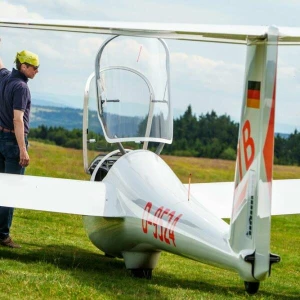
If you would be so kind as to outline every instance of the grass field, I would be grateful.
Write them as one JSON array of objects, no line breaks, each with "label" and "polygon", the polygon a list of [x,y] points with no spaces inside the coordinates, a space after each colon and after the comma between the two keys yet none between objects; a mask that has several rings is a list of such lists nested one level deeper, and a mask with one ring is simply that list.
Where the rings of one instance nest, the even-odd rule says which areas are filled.
[{"label": "grass field", "polygon": [[[258,294],[249,297],[244,291],[243,283],[235,273],[212,267],[167,253],[162,254],[158,266],[153,272],[153,280],[148,280],[132,278],[126,269],[122,260],[107,258],[89,242],[82,225],[81,216],[23,210],[17,209],[15,215],[12,236],[22,245],[22,249],[8,249],[0,246],[0,299],[243,299],[247,298],[260,299],[300,299],[300,240],[299,235],[300,215],[272,217],[272,232],[271,251],[281,256],[282,262],[273,266],[271,277],[262,283]],[[81,152],[43,144],[32,141],[30,150],[31,164],[26,174],[88,180],[89,176],[83,173]],[[234,174],[234,162],[217,160],[171,157],[163,157],[183,182],[187,182],[189,173],[192,173],[192,182],[232,181]],[[300,167],[274,166],[274,178],[300,178]],[[14,193],[21,195],[21,190]]]}]

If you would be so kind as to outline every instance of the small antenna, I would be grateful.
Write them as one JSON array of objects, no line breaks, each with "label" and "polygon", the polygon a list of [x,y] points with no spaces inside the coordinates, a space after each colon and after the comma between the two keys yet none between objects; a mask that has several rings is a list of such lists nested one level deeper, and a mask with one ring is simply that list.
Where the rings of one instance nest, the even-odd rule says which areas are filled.
[{"label": "small antenna", "polygon": [[138,63],[140,56],[142,50],[142,46],[141,44],[140,48],[137,60]]},{"label": "small antenna", "polygon": [[192,174],[191,173],[189,174],[188,185],[189,183],[188,188],[188,202],[190,199],[190,190],[191,178]]}]

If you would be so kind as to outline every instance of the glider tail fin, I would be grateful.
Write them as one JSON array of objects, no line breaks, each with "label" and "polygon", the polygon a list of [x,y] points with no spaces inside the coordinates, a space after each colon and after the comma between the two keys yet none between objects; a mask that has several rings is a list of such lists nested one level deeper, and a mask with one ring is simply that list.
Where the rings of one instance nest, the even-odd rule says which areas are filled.
[{"label": "glider tail fin", "polygon": [[249,41],[247,48],[246,70],[244,94],[239,133],[235,178],[235,187],[230,229],[230,244],[234,252],[239,253],[243,259],[251,264],[251,268],[246,264],[248,270],[240,273],[249,273],[251,269],[251,277],[242,275],[250,281],[256,281],[263,280],[269,275],[271,260],[275,259],[270,253],[271,202],[274,143],[274,129],[276,86],[277,52],[278,29],[270,26],[267,38],[261,41]]}]

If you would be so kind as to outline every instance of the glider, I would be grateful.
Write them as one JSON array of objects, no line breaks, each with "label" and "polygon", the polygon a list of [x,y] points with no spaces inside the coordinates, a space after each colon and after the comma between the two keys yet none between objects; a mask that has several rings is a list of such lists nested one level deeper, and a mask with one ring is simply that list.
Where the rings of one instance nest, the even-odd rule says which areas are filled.
[{"label": "glider", "polygon": [[[246,291],[251,295],[258,291],[260,282],[270,276],[272,264],[280,261],[280,256],[270,253],[270,236],[271,214],[288,214],[300,212],[299,202],[292,192],[299,184],[299,180],[272,181],[274,146],[274,135],[276,92],[277,54],[279,45],[298,45],[300,41],[300,28],[256,26],[235,26],[187,24],[165,24],[45,20],[10,20],[0,19],[0,27],[103,34],[112,35],[103,44],[96,55],[95,71],[88,79],[85,92],[83,120],[83,150],[85,171],[91,174],[91,182],[73,180],[0,174],[1,196],[0,205],[83,215],[84,225],[92,243],[108,255],[123,258],[126,266],[134,276],[151,278],[153,270],[158,262],[161,251],[166,251],[208,264],[236,272],[244,282]],[[173,142],[173,126],[168,49],[164,39],[173,39],[223,43],[244,44],[247,50],[242,108],[237,149],[235,183],[215,183],[190,185],[191,193],[188,198],[188,187],[182,184],[173,172],[159,156],[164,144]],[[162,88],[156,87],[143,70],[137,69],[112,57],[113,64],[106,65],[101,58],[108,53],[113,41],[128,36],[139,38],[146,45],[149,41],[162,51],[165,62],[159,71]],[[89,165],[87,156],[88,152],[88,116],[90,96],[90,85],[96,83],[96,100],[98,117],[107,141],[118,145],[119,149],[104,156],[97,156]],[[143,105],[142,111],[131,125],[136,127],[131,136],[124,132],[124,120],[121,113],[129,102],[125,89],[128,84],[118,85],[119,95],[113,88],[115,74],[119,74],[123,84],[131,76],[137,84],[129,87],[136,93],[143,91],[142,97]],[[129,141],[143,143],[143,150],[125,150],[121,143]],[[23,189],[22,198],[11,198],[11,188]],[[148,143],[158,144],[156,152],[148,151]],[[220,218],[230,217],[230,225]],[[290,200],[283,205],[283,198]],[[228,204],[233,208],[229,211]]]}]

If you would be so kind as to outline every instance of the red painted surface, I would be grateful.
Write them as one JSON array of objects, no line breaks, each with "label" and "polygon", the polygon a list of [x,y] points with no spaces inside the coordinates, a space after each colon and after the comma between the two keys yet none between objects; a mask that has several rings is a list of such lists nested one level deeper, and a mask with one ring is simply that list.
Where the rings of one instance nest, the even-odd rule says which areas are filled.
[{"label": "red painted surface", "polygon": [[[167,244],[171,244],[170,242],[171,240],[173,244],[176,248],[175,237],[175,228],[178,222],[182,216],[180,213],[176,218],[175,216],[176,212],[162,206],[154,211],[152,208],[153,206],[151,202],[148,202],[145,206],[142,219],[142,231],[146,234],[150,233],[150,228],[152,228],[153,237]],[[167,224],[164,228],[163,224]]]}]

